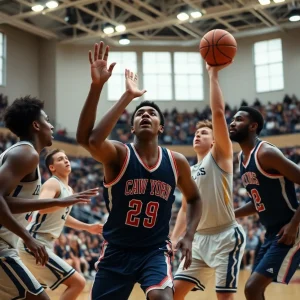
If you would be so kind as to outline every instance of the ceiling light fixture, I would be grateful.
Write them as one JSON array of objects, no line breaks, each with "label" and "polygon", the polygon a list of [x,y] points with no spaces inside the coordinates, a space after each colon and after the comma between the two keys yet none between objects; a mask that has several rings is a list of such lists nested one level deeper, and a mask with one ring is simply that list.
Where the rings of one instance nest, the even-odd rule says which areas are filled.
[{"label": "ceiling light fixture", "polygon": [[126,26],[121,24],[119,26],[118,24],[115,28],[116,31],[119,32],[124,32],[126,30]]},{"label": "ceiling light fixture", "polygon": [[271,3],[271,1],[269,0],[258,0],[261,5],[267,5]]},{"label": "ceiling light fixture", "polygon": [[46,6],[50,9],[51,9],[55,8],[59,5],[57,1],[48,1],[46,4]]},{"label": "ceiling light fixture", "polygon": [[300,21],[300,7],[299,9],[295,8],[288,14],[289,20],[291,22],[296,22]]},{"label": "ceiling light fixture", "polygon": [[112,34],[114,32],[114,28],[110,25],[106,25],[105,27],[104,25],[103,32],[106,34]]},{"label": "ceiling light fixture", "polygon": [[43,10],[44,8],[44,6],[42,5],[38,4],[31,7],[31,9],[35,12],[39,12]]},{"label": "ceiling light fixture", "polygon": [[275,4],[276,3],[281,3],[286,1],[284,0],[273,0]]},{"label": "ceiling light fixture", "polygon": [[122,45],[126,45],[130,44],[130,40],[128,39],[127,35],[122,35],[119,41],[120,44]]},{"label": "ceiling light fixture", "polygon": [[199,11],[194,11],[190,13],[191,17],[195,19],[198,18],[200,18],[202,15],[203,14]]},{"label": "ceiling light fixture", "polygon": [[183,12],[182,12],[178,14],[177,15],[177,19],[181,21],[184,21],[189,19],[189,15],[187,13]]}]

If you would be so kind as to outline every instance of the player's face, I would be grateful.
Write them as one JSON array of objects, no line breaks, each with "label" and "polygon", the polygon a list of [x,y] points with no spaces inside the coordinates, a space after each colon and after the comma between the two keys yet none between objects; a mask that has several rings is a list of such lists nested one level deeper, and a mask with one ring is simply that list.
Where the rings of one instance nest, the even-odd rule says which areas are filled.
[{"label": "player's face", "polygon": [[163,132],[163,127],[160,123],[160,119],[158,111],[156,110],[152,107],[148,106],[144,106],[137,110],[135,114],[132,130],[132,134],[133,133],[137,136],[143,135],[145,134],[158,135],[158,134]]},{"label": "player's face", "polygon": [[49,121],[49,119],[45,112],[42,109],[39,121],[39,128],[40,138],[45,145],[45,147],[50,146],[52,145],[53,135],[53,131],[54,127],[52,125]]},{"label": "player's face", "polygon": [[69,175],[71,171],[71,167],[70,162],[67,156],[64,152],[59,152],[53,155],[53,164],[49,166],[51,171],[64,176]]},{"label": "player's face", "polygon": [[212,146],[214,141],[213,138],[213,130],[207,127],[203,127],[196,130],[195,134],[193,142],[193,147],[196,153],[197,152],[204,152],[209,151],[209,150]]},{"label": "player's face", "polygon": [[232,121],[229,126],[229,132],[230,138],[231,140],[239,143],[242,142],[247,139],[249,135],[249,131],[250,121],[249,116],[247,112],[239,111],[234,116]]}]

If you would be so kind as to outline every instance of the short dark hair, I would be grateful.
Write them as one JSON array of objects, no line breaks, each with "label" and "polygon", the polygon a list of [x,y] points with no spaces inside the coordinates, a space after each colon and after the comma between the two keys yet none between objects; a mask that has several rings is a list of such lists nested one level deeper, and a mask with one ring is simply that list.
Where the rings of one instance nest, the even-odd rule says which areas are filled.
[{"label": "short dark hair", "polygon": [[53,156],[58,153],[61,152],[65,153],[65,151],[60,149],[53,149],[51,150],[46,154],[45,159],[45,164],[47,169],[52,176],[52,173],[49,167],[53,164],[54,160],[53,161]]},{"label": "short dark hair", "polygon": [[158,112],[160,119],[160,125],[164,126],[164,117],[160,109],[157,104],[156,104],[152,101],[143,101],[137,106],[131,117],[131,126],[133,126],[134,117],[137,111],[138,110],[142,107],[147,106],[149,106],[153,108]]},{"label": "short dark hair", "polygon": [[31,124],[35,121],[39,119],[42,110],[44,106],[44,103],[38,99],[34,97],[29,96],[25,96],[17,99],[7,108],[5,112],[4,117],[5,126],[16,135],[20,137],[28,135]]},{"label": "short dark hair", "polygon": [[238,111],[243,111],[248,113],[251,121],[257,123],[258,125],[256,131],[256,133],[258,136],[263,128],[264,124],[264,120],[262,115],[257,109],[247,106],[241,106]]}]

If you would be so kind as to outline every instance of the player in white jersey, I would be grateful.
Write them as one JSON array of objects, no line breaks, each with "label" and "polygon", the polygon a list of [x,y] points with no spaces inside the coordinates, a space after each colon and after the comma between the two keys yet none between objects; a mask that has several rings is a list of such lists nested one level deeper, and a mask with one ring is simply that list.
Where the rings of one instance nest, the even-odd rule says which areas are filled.
[{"label": "player in white jersey", "polygon": [[54,206],[66,207],[81,201],[87,201],[88,194],[84,193],[61,199],[47,199],[36,201],[39,194],[41,183],[39,169],[39,154],[43,148],[52,144],[52,132],[53,126],[50,124],[47,116],[43,110],[43,103],[39,100],[28,96],[15,100],[13,104],[7,108],[4,118],[6,127],[19,137],[21,141],[12,146],[0,155],[0,300],[22,299],[34,300],[47,300],[49,298],[39,283],[21,261],[16,249],[18,237],[21,237],[28,248],[33,252],[36,262],[44,265],[48,259],[48,255],[44,246],[35,240],[26,229],[27,220],[30,214],[26,213],[36,210],[48,208]]},{"label": "player in white jersey", "polygon": [[[102,234],[102,224],[87,224],[77,220],[69,215],[73,206],[64,208],[54,207],[38,211],[34,213],[31,221],[27,228],[31,235],[46,247],[47,252],[49,256],[49,260],[44,267],[35,263],[35,258],[31,252],[20,239],[18,243],[18,248],[19,254],[23,262],[41,284],[48,287],[53,290],[63,283],[67,288],[60,296],[60,300],[75,300],[81,293],[85,285],[85,279],[71,266],[53,252],[54,240],[59,237],[65,225],[74,229],[81,230],[85,230],[93,234]],[[73,194],[72,188],[68,185],[71,166],[67,156],[64,151],[55,148],[48,153],[45,160],[46,166],[52,177],[45,182],[41,189],[40,198],[61,198],[69,196]]]},{"label": "player in white jersey", "polygon": [[[188,270],[184,270],[182,262],[174,277],[175,283],[175,300],[183,299],[190,290],[204,290],[208,281],[215,272],[216,297],[220,300],[233,299],[237,288],[239,269],[245,245],[245,235],[241,226],[236,223],[232,197],[233,175],[233,155],[232,146],[229,136],[225,116],[225,106],[218,80],[218,71],[227,66],[212,67],[207,65],[210,81],[210,105],[212,113],[212,121],[203,121],[198,123],[193,143],[194,149],[197,155],[198,163],[191,168],[193,177],[199,189],[202,201],[202,215],[194,237],[192,254],[193,258],[191,266]],[[172,242],[176,242],[185,229],[186,200],[183,199],[172,236]]]}]

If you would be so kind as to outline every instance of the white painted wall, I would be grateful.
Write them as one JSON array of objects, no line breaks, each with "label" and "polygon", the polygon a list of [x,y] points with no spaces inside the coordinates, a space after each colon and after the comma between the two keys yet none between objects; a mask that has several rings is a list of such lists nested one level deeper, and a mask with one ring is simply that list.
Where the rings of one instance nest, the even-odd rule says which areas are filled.
[{"label": "white painted wall", "polygon": [[[45,41],[27,33],[11,27],[1,25],[0,30],[7,34],[7,85],[0,88],[0,93],[8,94],[10,103],[17,97],[28,94],[40,97],[45,101],[46,110],[51,118],[56,118],[57,127],[65,127],[71,135],[75,133],[80,112],[87,95],[91,81],[90,76],[90,69],[88,59],[88,51],[94,45],[88,46],[80,45],[74,46],[58,44],[52,41]],[[230,105],[239,105],[243,97],[250,103],[257,97],[264,103],[268,101],[281,101],[285,93],[300,95],[299,77],[300,69],[300,42],[299,37],[300,29],[295,29],[282,33],[277,33],[241,39],[238,40],[238,51],[234,64],[220,73],[220,80],[225,99]],[[253,59],[253,43],[257,41],[275,38],[282,37],[285,83],[285,90],[276,92],[257,94],[255,90],[255,83]],[[190,101],[159,101],[158,103],[162,109],[175,107],[180,111],[186,110],[191,111],[197,108],[201,109],[208,104],[208,79],[205,71],[204,81],[205,91],[205,101],[200,102]],[[140,58],[143,51],[198,51],[197,46],[192,48],[173,47],[162,48],[140,47],[131,47],[111,48],[116,51],[136,51]],[[104,87],[97,113],[99,118],[115,103],[107,100],[107,91]],[[137,102],[133,102],[129,107],[130,112],[136,107]],[[142,69],[140,64],[137,69]]]},{"label": "white painted wall", "polygon": [[35,36],[6,25],[0,25],[0,31],[6,35],[6,46],[7,50],[6,69],[6,86],[0,86],[0,92],[8,96],[9,103],[13,102],[18,97],[28,95],[39,97],[39,38]]}]

